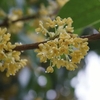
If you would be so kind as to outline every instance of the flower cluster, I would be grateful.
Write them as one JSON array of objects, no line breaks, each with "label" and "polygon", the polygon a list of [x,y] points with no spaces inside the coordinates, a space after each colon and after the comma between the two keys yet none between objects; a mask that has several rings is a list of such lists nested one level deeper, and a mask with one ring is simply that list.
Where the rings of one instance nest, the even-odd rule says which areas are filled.
[{"label": "flower cluster", "polygon": [[70,0],[48,0],[48,6],[46,6],[43,4],[40,5],[39,16],[39,18],[35,19],[33,25],[33,26],[38,27],[39,26],[39,22],[41,19],[44,23],[45,28],[46,27],[45,23],[47,18],[50,17],[51,18],[55,18],[57,13],[61,8],[61,7],[65,6],[63,5],[69,1]]},{"label": "flower cluster", "polygon": [[10,34],[5,32],[7,32],[7,29],[6,28],[2,29],[0,27],[0,70],[1,72],[6,71],[6,75],[8,76],[12,75],[16,75],[15,74],[22,66],[23,68],[26,63],[26,59],[20,59],[20,54],[22,54],[18,51],[12,50],[17,46],[15,45],[19,45],[17,44],[12,45],[10,41],[9,43],[10,38]]},{"label": "flower cluster", "polygon": [[40,24],[39,28],[36,29],[36,33],[37,32],[44,34],[44,35],[49,37],[49,39],[46,43],[42,44],[40,44],[38,49],[35,51],[39,54],[36,55],[40,58],[40,61],[45,63],[46,62],[48,61],[46,60],[50,60],[50,66],[48,67],[47,68],[46,72],[51,73],[49,72],[53,72],[53,67],[57,66],[55,67],[59,68],[62,67],[66,67],[66,69],[71,70],[75,70],[73,69],[77,68],[77,64],[81,62],[80,61],[87,53],[87,52],[89,49],[87,40],[89,39],[85,38],[83,39],[77,36],[79,35],[76,34],[72,34],[74,30],[73,31],[72,22],[73,22],[71,18],[70,17],[66,19],[67,18],[62,19],[59,17],[58,17],[54,20],[48,19],[46,23],[47,27],[49,27],[51,30],[55,30],[53,31],[49,31],[44,27],[42,22],[40,22]]},{"label": "flower cluster", "polygon": [[[34,27],[38,27],[39,25],[39,21],[41,20],[45,23],[47,18],[50,16],[52,18],[54,18],[56,15],[56,13],[55,13],[58,8],[58,5],[56,1],[52,0],[48,0],[48,6],[46,6],[43,4],[40,5],[39,14],[39,18],[35,19],[33,25]],[[45,26],[46,26],[46,25],[45,24]]]},{"label": "flower cluster", "polygon": [[5,12],[1,9],[0,10],[0,18],[7,18],[7,20],[6,20],[9,27],[8,26],[8,31],[12,33],[16,33],[20,31],[23,27],[24,23],[23,21],[19,21],[15,22],[14,21],[19,19],[22,18],[23,14],[22,10],[20,9],[13,9],[9,14],[5,14],[7,13]]},{"label": "flower cluster", "polygon": [[22,28],[24,24],[24,22],[23,21],[19,21],[15,23],[12,23],[12,21],[14,21],[20,18],[22,18],[23,14],[22,10],[20,9],[16,9],[12,10],[12,11],[9,15],[8,13],[8,17],[9,21],[8,20],[9,26],[8,31],[14,33],[15,33],[19,32]]}]

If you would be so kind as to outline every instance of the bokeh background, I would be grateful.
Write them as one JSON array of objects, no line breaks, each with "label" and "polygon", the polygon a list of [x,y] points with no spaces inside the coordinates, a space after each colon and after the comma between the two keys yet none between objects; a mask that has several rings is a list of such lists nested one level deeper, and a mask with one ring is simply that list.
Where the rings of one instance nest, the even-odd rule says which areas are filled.
[{"label": "bokeh background", "polygon": [[[49,74],[44,72],[46,71],[45,70],[48,65],[48,63],[43,64],[39,62],[39,58],[37,58],[36,53],[32,50],[28,50],[23,52],[22,54],[22,58],[24,58],[28,59],[28,63],[27,64],[24,68],[17,72],[18,73],[14,76],[6,77],[6,76],[5,72],[0,72],[0,100],[99,100],[100,98],[99,92],[100,90],[100,77],[99,79],[100,73],[100,40],[97,40],[89,42],[89,45],[90,49],[87,55],[81,62],[78,66],[80,66],[74,71],[69,71],[64,68],[58,69],[56,69],[56,67],[54,72]],[[100,1],[98,0],[86,0],[88,1],[82,0],[0,0],[0,27],[6,27],[11,35],[11,42],[14,43],[16,42],[24,44],[33,43],[39,42],[45,40],[45,36],[44,38],[43,35],[35,33],[35,28],[37,28],[40,20],[44,22],[45,23],[46,18],[49,17],[53,19],[58,15],[63,18],[71,17],[73,20],[73,26],[76,34],[79,34],[79,36],[84,35],[97,34],[99,33],[100,21]],[[18,21],[12,23],[10,22],[14,21],[18,19],[22,19]]]}]

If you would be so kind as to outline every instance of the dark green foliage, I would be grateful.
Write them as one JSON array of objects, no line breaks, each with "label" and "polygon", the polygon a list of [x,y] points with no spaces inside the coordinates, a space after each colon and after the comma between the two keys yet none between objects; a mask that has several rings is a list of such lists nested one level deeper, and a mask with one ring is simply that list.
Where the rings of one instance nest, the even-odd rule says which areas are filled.
[{"label": "dark green foliage", "polygon": [[[100,25],[100,10],[99,12],[100,6],[100,1],[98,0],[86,0],[88,1],[82,0],[77,1],[75,0],[71,0],[66,4],[65,5],[60,11],[58,15],[62,17],[63,18],[71,17],[72,18],[74,22],[73,21],[73,26],[75,30],[76,31],[80,30],[79,31],[88,26],[93,26],[98,29],[100,27],[99,23]],[[78,32],[77,34],[79,34]]]}]

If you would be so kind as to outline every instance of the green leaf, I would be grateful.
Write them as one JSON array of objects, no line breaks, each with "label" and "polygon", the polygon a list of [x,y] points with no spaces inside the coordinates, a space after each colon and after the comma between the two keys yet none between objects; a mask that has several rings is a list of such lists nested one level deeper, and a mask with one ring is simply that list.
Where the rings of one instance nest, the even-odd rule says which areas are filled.
[{"label": "green leaf", "polygon": [[87,26],[95,26],[93,27],[98,28],[100,25],[100,1],[98,0],[86,0],[88,1],[82,0],[70,0],[69,2],[65,4],[65,5],[60,11],[58,15],[63,18],[71,17],[73,20],[74,21],[73,24],[75,31],[79,31],[78,32],[82,31],[83,28]]},{"label": "green leaf", "polygon": [[15,0],[0,0],[0,8],[4,10],[5,11],[9,12],[9,10],[10,8],[15,6],[16,4]]}]

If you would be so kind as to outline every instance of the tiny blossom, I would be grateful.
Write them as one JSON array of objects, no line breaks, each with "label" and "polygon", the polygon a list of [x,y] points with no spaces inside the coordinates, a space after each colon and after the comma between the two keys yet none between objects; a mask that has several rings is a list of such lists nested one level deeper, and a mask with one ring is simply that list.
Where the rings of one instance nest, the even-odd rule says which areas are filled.
[{"label": "tiny blossom", "polygon": [[55,70],[51,67],[53,66],[48,66],[50,67],[47,67],[46,71],[47,73],[51,73]]},{"label": "tiny blossom", "polygon": [[63,5],[69,1],[70,0],[56,0],[56,1],[60,7],[65,6]]},{"label": "tiny blossom", "polygon": [[7,29],[6,28],[2,29],[0,27],[0,70],[1,72],[6,71],[6,75],[8,76],[13,75],[15,75],[18,70],[26,65],[26,59],[20,59],[20,54],[22,54],[18,51],[13,50],[16,46],[16,44],[14,45],[11,44],[11,42],[9,42],[10,38],[10,34],[5,32],[7,32]]},{"label": "tiny blossom", "polygon": [[[47,67],[46,72],[49,73],[53,72],[53,67],[61,68],[62,67],[66,67],[66,69],[71,70],[75,70],[76,67],[77,69],[77,64],[80,63],[81,59],[83,59],[89,49],[87,40],[89,39],[85,38],[84,39],[77,36],[79,35],[76,34],[72,34],[74,30],[73,29],[72,24],[73,22],[71,18],[70,17],[66,19],[67,18],[62,19],[59,17],[58,17],[54,20],[52,20],[48,19],[47,24],[49,28],[54,28],[54,31],[48,31],[48,29],[47,29],[43,26],[43,22],[42,25],[41,23],[42,27],[40,27],[40,31],[39,32],[43,34],[42,31],[42,30],[46,30],[46,31],[45,35],[46,34],[48,35],[48,39],[49,39],[46,43],[42,44],[39,44],[39,48],[37,50],[36,48],[37,55],[40,59],[40,61],[46,63],[48,59],[49,61],[50,59],[50,65],[51,66]],[[55,24],[51,26],[51,23]],[[51,35],[53,32],[53,36]]]},{"label": "tiny blossom", "polygon": [[36,32],[40,32],[45,35],[48,31],[43,27],[43,24],[40,20],[39,26],[40,27],[36,29]]},{"label": "tiny blossom", "polygon": [[42,4],[41,5],[41,10],[39,11],[40,15],[47,15],[48,13],[48,11],[47,11],[45,6]]}]

